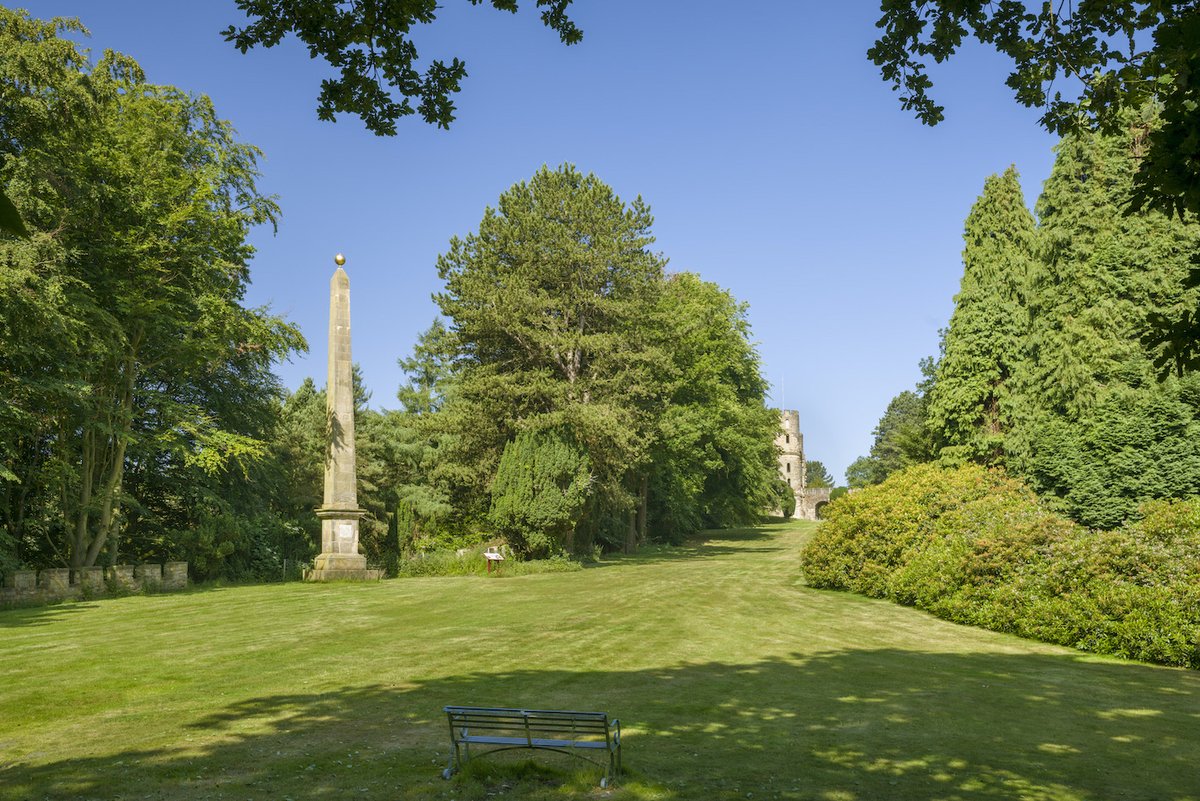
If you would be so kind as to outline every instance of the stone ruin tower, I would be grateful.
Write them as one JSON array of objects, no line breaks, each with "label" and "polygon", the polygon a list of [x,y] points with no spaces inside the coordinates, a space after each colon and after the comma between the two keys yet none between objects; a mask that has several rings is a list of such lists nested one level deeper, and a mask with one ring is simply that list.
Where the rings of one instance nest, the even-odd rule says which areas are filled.
[{"label": "stone ruin tower", "polygon": [[779,468],[781,476],[788,483],[797,499],[798,510],[806,482],[803,446],[803,436],[799,428],[799,416],[797,410],[784,410],[780,412],[781,426],[776,438],[776,445],[779,450]]},{"label": "stone ruin tower", "polygon": [[830,488],[811,489],[807,487],[806,463],[803,447],[803,436],[799,427],[799,414],[797,410],[784,410],[780,412],[781,424],[775,442],[779,452],[779,468],[781,476],[791,488],[796,502],[793,517],[797,519],[818,520],[818,510],[829,501]]}]

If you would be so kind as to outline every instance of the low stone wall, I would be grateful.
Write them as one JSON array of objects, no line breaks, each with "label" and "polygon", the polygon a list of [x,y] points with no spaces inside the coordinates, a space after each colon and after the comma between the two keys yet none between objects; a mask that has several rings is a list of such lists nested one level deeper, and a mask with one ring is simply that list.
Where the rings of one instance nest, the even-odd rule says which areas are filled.
[{"label": "low stone wall", "polygon": [[129,591],[146,590],[176,590],[186,588],[188,583],[187,562],[169,562],[164,564],[130,565],[119,565],[108,568],[90,567],[73,570],[65,568],[45,569],[41,571],[14,571],[5,577],[4,585],[0,590],[0,605],[21,603],[48,602],[73,598],[104,595],[110,585],[115,585]]}]

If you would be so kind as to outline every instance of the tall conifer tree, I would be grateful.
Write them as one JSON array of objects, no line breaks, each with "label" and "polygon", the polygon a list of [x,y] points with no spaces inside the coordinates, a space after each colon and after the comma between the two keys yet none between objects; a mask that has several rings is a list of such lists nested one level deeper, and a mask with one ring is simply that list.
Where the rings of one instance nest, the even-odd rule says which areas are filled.
[{"label": "tall conifer tree", "polygon": [[1068,513],[1084,524],[1108,528],[1136,514],[1137,505],[1147,498],[1184,496],[1200,492],[1200,443],[1195,380],[1156,382],[1153,355],[1140,341],[1149,317],[1157,313],[1171,316],[1196,305],[1195,290],[1180,291],[1192,255],[1200,245],[1200,228],[1154,213],[1126,214],[1133,176],[1153,120],[1149,116],[1130,120],[1127,132],[1119,136],[1079,135],[1064,139],[1038,205],[1039,251],[1029,285],[1030,322],[1025,357],[1014,379],[1013,432],[1006,442],[1010,463],[1042,492],[1060,498]]},{"label": "tall conifer tree", "polygon": [[1019,360],[1028,321],[1024,301],[1025,284],[1030,272],[1036,225],[1025,203],[1016,169],[1010,166],[1002,175],[990,175],[965,224],[964,272],[954,311],[943,339],[943,352],[929,400],[928,423],[943,446],[942,456],[953,461],[971,460],[987,464],[1003,462],[1005,432],[1009,429],[1007,406],[1010,380]]}]

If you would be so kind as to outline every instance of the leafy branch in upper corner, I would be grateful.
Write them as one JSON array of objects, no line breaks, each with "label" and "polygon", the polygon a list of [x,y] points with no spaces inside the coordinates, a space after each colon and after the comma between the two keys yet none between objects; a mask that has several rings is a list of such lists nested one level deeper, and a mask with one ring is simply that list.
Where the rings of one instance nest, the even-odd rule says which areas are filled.
[{"label": "leafy branch in upper corner", "polygon": [[930,126],[942,121],[944,109],[930,95],[933,84],[926,71],[930,61],[941,64],[955,54],[969,36],[1011,58],[1015,67],[1006,82],[1022,106],[1042,108],[1041,126],[1063,136],[1087,129],[1113,134],[1124,127],[1125,114],[1151,103],[1159,105],[1162,125],[1148,136],[1130,201],[1130,209],[1156,208],[1169,214],[1200,213],[1200,46],[1200,4],[1193,0],[1155,0],[1151,2],[1045,2],[1029,6],[1019,0],[882,0],[881,35],[867,54],[900,95],[902,106]]},{"label": "leafy branch in upper corner", "polygon": [[[222,35],[243,53],[256,46],[273,47],[291,32],[307,46],[311,58],[320,57],[340,72],[340,77],[323,80],[318,100],[318,118],[332,122],[338,112],[357,114],[369,130],[378,135],[395,135],[397,119],[419,112],[424,121],[447,129],[454,118],[456,108],[451,96],[460,90],[460,82],[467,76],[466,63],[458,58],[431,61],[422,74],[415,65],[419,57],[411,36],[414,25],[433,23],[440,8],[436,0],[359,0],[349,3],[338,0],[237,0],[237,5],[252,21],[245,27],[229,26]],[[543,23],[557,32],[562,43],[569,45],[582,41],[582,31],[566,14],[572,0],[537,0]],[[498,10],[516,13],[519,0],[469,0],[473,6],[488,2]]]}]

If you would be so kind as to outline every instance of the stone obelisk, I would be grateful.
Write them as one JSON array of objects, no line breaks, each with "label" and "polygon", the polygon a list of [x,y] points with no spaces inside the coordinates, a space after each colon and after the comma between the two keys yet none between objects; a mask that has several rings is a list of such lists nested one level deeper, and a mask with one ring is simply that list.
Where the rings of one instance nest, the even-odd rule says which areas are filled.
[{"label": "stone obelisk", "polygon": [[352,370],[349,283],[348,274],[341,268],[346,259],[339,253],[334,259],[338,266],[331,280],[327,398],[327,447],[325,464],[323,505],[315,511],[322,522],[322,549],[307,577],[311,580],[345,579],[360,580],[380,578],[380,571],[367,569],[365,557],[359,553],[359,520],[366,513],[357,504],[353,383]]}]

